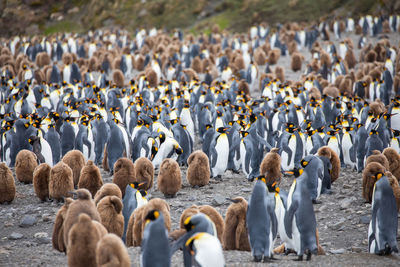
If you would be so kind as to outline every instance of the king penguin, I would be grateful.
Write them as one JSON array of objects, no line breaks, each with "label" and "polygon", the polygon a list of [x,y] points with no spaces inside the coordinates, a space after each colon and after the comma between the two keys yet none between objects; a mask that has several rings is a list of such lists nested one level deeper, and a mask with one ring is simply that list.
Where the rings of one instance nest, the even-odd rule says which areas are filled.
[{"label": "king penguin", "polygon": [[[194,266],[207,267],[207,266],[220,267],[224,267],[225,263],[224,256],[221,244],[218,238],[208,233],[204,232],[199,233],[195,233],[192,237],[190,237],[187,241],[185,245],[187,250],[189,250],[193,257]],[[192,264],[187,266],[193,266]]]},{"label": "king penguin", "polygon": [[140,183],[135,182],[135,183],[126,185],[125,194],[123,198],[123,208],[122,213],[124,217],[124,230],[123,234],[122,239],[125,243],[126,237],[126,235],[128,224],[130,217],[134,210],[146,204],[147,203],[147,199],[143,197],[139,189],[140,186],[144,185],[144,183]]},{"label": "king penguin", "polygon": [[317,254],[316,227],[316,219],[307,183],[307,179],[303,173],[303,169],[296,169],[295,174],[296,178],[293,182],[288,195],[286,213],[284,219],[285,230],[288,238],[293,239],[293,248],[297,253],[299,261],[303,260],[303,254],[307,254],[307,260],[311,260],[311,254]]},{"label": "king penguin", "polygon": [[277,232],[277,219],[274,210],[274,199],[267,194],[266,177],[261,176],[256,178],[256,182],[249,200],[246,216],[246,223],[248,231],[250,247],[255,262],[260,262],[264,257],[264,262],[269,261],[273,256],[273,247]]},{"label": "king penguin", "polygon": [[226,133],[228,128],[224,127],[219,127],[216,132],[220,133],[216,137],[212,142],[210,146],[210,150],[211,172],[212,177],[216,177],[220,178],[225,172],[227,168],[229,155],[229,144],[228,137]]},{"label": "king penguin", "polygon": [[369,252],[381,255],[389,255],[393,252],[398,252],[397,241],[397,232],[398,224],[396,200],[394,196],[393,191],[387,178],[381,172],[375,175],[377,181],[374,186],[372,200],[372,214],[368,232],[368,242]]},{"label": "king penguin", "polygon": [[168,234],[167,230],[165,227],[163,214],[157,210],[152,210],[146,215],[145,220],[145,226],[144,230],[142,243],[141,247],[140,262],[142,267],[147,267],[162,266],[169,267],[171,263],[170,246],[169,247]]}]

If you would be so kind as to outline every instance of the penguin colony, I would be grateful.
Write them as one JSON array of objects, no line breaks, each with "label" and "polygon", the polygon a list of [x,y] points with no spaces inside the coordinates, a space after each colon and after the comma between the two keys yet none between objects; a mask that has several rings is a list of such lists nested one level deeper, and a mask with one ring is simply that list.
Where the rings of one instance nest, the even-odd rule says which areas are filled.
[{"label": "penguin colony", "polygon": [[[54,248],[66,253],[70,266],[95,266],[105,264],[129,267],[130,260],[120,236],[127,246],[141,246],[141,266],[169,266],[172,254],[179,249],[183,250],[185,266],[225,266],[222,249],[250,250],[255,261],[270,261],[273,257],[275,240],[278,235],[283,243],[285,253],[294,252],[301,261],[304,254],[308,260],[319,251],[317,223],[313,207],[322,193],[329,193],[343,166],[363,173],[363,198],[372,204],[372,214],[368,234],[368,248],[371,253],[387,255],[397,251],[397,213],[400,201],[399,177],[400,147],[400,66],[399,47],[391,43],[384,33],[399,32],[400,16],[377,17],[365,16],[356,21],[352,19],[330,21],[308,27],[294,23],[279,26],[273,29],[264,24],[251,28],[248,34],[229,35],[216,29],[209,35],[185,36],[178,30],[171,35],[155,29],[136,31],[133,39],[123,30],[97,30],[86,35],[60,34],[44,38],[15,37],[0,44],[1,89],[0,93],[1,157],[0,203],[11,202],[15,196],[15,183],[9,167],[15,167],[16,178],[21,182],[33,183],[39,200],[53,199],[65,202],[56,215],[52,239]],[[152,189],[155,169],[159,169],[157,180],[158,190],[169,196],[175,195],[181,187],[180,166],[188,166],[188,181],[193,186],[205,186],[210,179],[220,180],[227,170],[243,173],[250,182],[256,180],[249,202],[240,197],[233,199],[224,222],[222,216],[210,206],[192,207],[181,215],[181,228],[170,242],[168,235],[171,225],[168,203],[161,199],[146,200],[147,191]],[[338,47],[330,41],[330,30],[338,40],[343,32],[355,32],[361,36],[357,45],[361,52],[358,60],[354,53],[354,43],[349,39],[341,40]],[[300,81],[286,80],[284,68],[274,65],[290,54],[292,71],[303,71]],[[283,172],[296,176],[289,192],[279,189]],[[101,164],[113,177],[113,184],[104,184],[98,168]],[[306,66],[301,52],[308,49],[313,59]],[[200,142],[202,150],[193,153],[196,142]],[[368,38],[380,38],[375,44],[369,43]]]}]

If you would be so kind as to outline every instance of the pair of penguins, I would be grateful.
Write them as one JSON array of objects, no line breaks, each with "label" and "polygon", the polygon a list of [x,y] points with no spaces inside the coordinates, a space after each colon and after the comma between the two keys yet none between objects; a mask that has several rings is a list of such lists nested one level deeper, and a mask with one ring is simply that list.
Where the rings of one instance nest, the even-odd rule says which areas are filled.
[{"label": "pair of penguins", "polygon": [[[246,217],[246,222],[252,254],[254,261],[259,262],[263,260],[267,262],[273,259],[273,251],[274,243],[278,232],[281,239],[285,244],[286,254],[291,250],[296,252],[299,261],[303,260],[304,253],[309,261],[312,254],[317,254],[318,250],[316,236],[316,219],[313,207],[313,203],[320,194],[322,190],[323,182],[320,174],[322,170],[318,165],[323,162],[315,156],[309,155],[304,158],[301,162],[301,168],[295,169],[287,174],[295,174],[295,178],[288,193],[278,187],[276,181],[270,177],[261,176],[257,177],[252,193],[250,197]],[[317,196],[313,196],[316,192]]]},{"label": "pair of penguins", "polygon": [[[207,215],[200,213],[187,218],[184,223],[187,233],[185,234],[171,245],[168,236],[168,232],[165,227],[163,214],[157,210],[152,210],[145,216],[145,229],[144,229],[140,260],[142,267],[153,266],[170,266],[172,254],[182,247],[183,250],[185,267],[196,266],[210,266],[221,267],[225,265],[222,247],[218,238],[216,228],[213,222]],[[123,201],[124,230],[122,240],[126,240],[127,225],[130,217],[134,210],[148,203],[146,197],[147,192],[139,188],[145,183],[135,183],[127,185]]]}]

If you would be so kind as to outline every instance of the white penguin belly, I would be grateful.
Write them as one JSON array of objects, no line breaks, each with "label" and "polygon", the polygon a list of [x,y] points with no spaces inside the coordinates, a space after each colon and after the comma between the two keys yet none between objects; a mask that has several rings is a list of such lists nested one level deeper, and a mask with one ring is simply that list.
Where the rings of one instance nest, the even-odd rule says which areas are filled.
[{"label": "white penguin belly", "polygon": [[220,175],[224,174],[227,167],[228,160],[229,154],[229,142],[227,137],[226,134],[220,134],[224,136],[219,136],[217,140],[217,143],[215,148],[217,152],[217,158],[216,165],[213,167],[212,172],[214,176]]},{"label": "white penguin belly", "polygon": [[391,124],[391,128],[395,130],[400,130],[400,109],[396,108],[393,108],[392,111],[393,116],[390,119]]},{"label": "white penguin belly", "polygon": [[242,164],[242,170],[244,174],[248,177],[252,170],[251,166],[249,163],[249,168],[247,172],[245,158],[247,153],[246,148],[243,141],[241,141],[240,146],[240,156]]},{"label": "white penguin belly", "polygon": [[46,163],[50,165],[52,168],[53,164],[53,161],[52,152],[51,148],[49,144],[44,138],[40,138],[41,148],[41,154],[42,154],[44,158]]},{"label": "white penguin belly", "polygon": [[390,143],[390,147],[391,147],[397,151],[399,154],[400,152],[400,147],[399,142],[396,138],[392,138]]},{"label": "white penguin belly", "polygon": [[296,218],[295,214],[293,217],[292,230],[292,240],[293,248],[297,253],[297,255],[301,256],[301,236],[297,226]]},{"label": "white penguin belly", "polygon": [[296,140],[295,136],[291,136],[289,139],[288,146],[292,152],[292,156],[288,165],[288,160],[289,156],[287,152],[283,151],[282,150],[281,157],[282,161],[281,162],[281,166],[284,171],[289,171],[294,169],[294,158],[296,150]]},{"label": "white penguin belly", "polygon": [[328,142],[327,146],[328,146],[337,153],[337,154],[340,158],[340,151],[338,141],[336,137],[331,137]]},{"label": "white penguin belly", "polygon": [[350,149],[353,145],[351,141],[350,136],[347,134],[345,134],[342,140],[342,148],[344,164],[349,166],[352,168],[356,167],[355,166],[355,162],[352,161],[350,157]]}]

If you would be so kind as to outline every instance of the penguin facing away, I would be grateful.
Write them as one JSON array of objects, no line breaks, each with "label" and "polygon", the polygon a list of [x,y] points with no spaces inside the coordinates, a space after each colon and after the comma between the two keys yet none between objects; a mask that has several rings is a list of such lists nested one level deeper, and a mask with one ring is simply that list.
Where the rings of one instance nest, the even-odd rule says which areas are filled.
[{"label": "penguin facing away", "polygon": [[170,248],[168,238],[168,233],[165,227],[163,214],[157,210],[152,210],[145,216],[145,226],[141,248],[140,261],[142,267],[158,266],[162,266],[169,267],[171,263]]},{"label": "penguin facing away", "polygon": [[273,257],[273,245],[276,238],[277,230],[277,219],[272,204],[273,199],[267,195],[267,190],[265,177],[261,176],[257,178],[248,205],[246,219],[246,223],[248,231],[251,250],[254,261],[259,262],[264,258],[264,262],[267,261]]},{"label": "penguin facing away", "polygon": [[389,255],[393,252],[398,252],[397,241],[397,230],[398,226],[396,202],[392,189],[386,176],[379,172],[376,176],[377,181],[374,187],[372,201],[372,214],[368,232],[368,242],[369,252],[379,255]]}]

